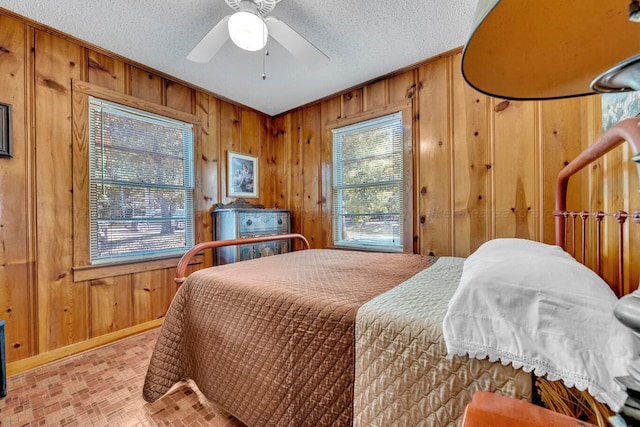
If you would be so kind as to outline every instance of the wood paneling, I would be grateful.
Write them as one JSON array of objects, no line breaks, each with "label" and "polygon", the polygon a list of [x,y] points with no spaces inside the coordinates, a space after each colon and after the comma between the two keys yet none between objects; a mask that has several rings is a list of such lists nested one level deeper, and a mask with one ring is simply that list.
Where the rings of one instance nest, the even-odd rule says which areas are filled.
[{"label": "wood paneling", "polygon": [[[415,71],[408,71],[385,80],[387,82],[388,92],[385,97],[388,101],[386,105],[393,104],[411,99],[415,97],[419,84],[416,82]],[[374,108],[370,108],[371,111]]]},{"label": "wood paneling", "polygon": [[388,84],[389,82],[386,78],[377,82],[372,83],[368,85],[364,88],[365,101],[364,110],[366,111],[378,109],[383,107],[389,103],[388,98],[389,93]]},{"label": "wood paneling", "polygon": [[364,105],[363,96],[365,91],[361,88],[352,90],[342,95],[342,117],[344,118],[353,116],[363,112]]},{"label": "wood paneling", "polygon": [[535,219],[538,206],[535,193],[537,157],[536,142],[537,119],[535,105],[531,102],[510,101],[495,99],[492,104],[494,115],[493,144],[494,156],[493,167],[494,189],[494,206],[493,211],[494,237],[516,237],[537,240],[537,231]]},{"label": "wood paneling", "polygon": [[163,93],[162,78],[150,72],[131,66],[130,68],[130,81],[129,85],[130,89],[130,95],[140,99],[158,104],[162,104],[163,98]]},{"label": "wood paneling", "polygon": [[0,254],[0,318],[7,322],[5,327],[6,341],[6,353],[8,360],[17,360],[34,354],[38,351],[34,339],[37,330],[36,313],[37,307],[33,237],[35,224],[34,218],[35,212],[33,183],[34,179],[34,153],[31,146],[23,143],[31,137],[31,110],[27,100],[33,90],[33,57],[31,53],[33,42],[33,32],[20,22],[0,16],[0,59],[0,102],[12,105],[12,118],[13,158],[0,158]]},{"label": "wood paneling", "polygon": [[[323,127],[320,158],[321,164],[321,186],[322,205],[321,209],[322,215],[322,226],[321,247],[327,247],[333,243],[332,232],[332,216],[333,212],[332,193],[333,178],[332,155],[332,133],[325,123],[334,122],[341,117],[340,97],[336,97],[321,103],[321,123]],[[306,230],[302,230],[303,235]]]},{"label": "wood paneling", "polygon": [[164,80],[166,102],[165,106],[188,113],[193,113],[194,105],[194,92],[192,89],[180,84],[168,80]]},{"label": "wood paneling", "polygon": [[419,95],[419,124],[417,146],[416,188],[418,201],[417,225],[420,253],[440,255],[452,254],[452,182],[451,178],[452,168],[451,112],[452,102],[450,87],[452,64],[451,57],[445,60],[433,62],[420,67],[418,76],[420,88]]},{"label": "wood paneling", "polygon": [[305,231],[305,236],[313,248],[320,247],[322,239],[321,182],[321,153],[322,133],[320,105],[315,105],[302,110],[302,121],[305,125],[301,132],[302,170],[302,212],[295,217],[295,222],[301,224],[300,229]]},{"label": "wood paneling", "polygon": [[35,69],[35,99],[26,101],[35,103],[36,194],[37,206],[37,264],[38,322],[38,351],[43,352],[88,339],[91,335],[89,310],[90,292],[88,283],[74,283],[72,274],[73,258],[72,159],[71,128],[71,81],[75,79],[82,80],[86,73],[86,53],[82,47],[48,33],[36,30],[35,49],[36,54]]},{"label": "wood paneling", "polygon": [[[568,99],[569,100],[539,102],[541,129],[540,137],[541,141],[539,155],[543,177],[540,190],[541,202],[538,218],[539,225],[542,229],[541,236],[543,241],[554,242],[555,227],[552,213],[555,207],[556,178],[561,169],[582,151],[584,141],[589,139],[577,134],[576,130],[581,129],[583,120],[582,109],[582,100],[578,98]],[[580,190],[580,182],[571,182],[572,186],[568,192],[568,206],[581,206],[583,195]]]},{"label": "wood paneling", "polygon": [[[332,215],[331,196],[332,174],[332,141],[331,128],[369,118],[381,112],[398,110],[404,102],[410,101],[415,122],[413,132],[414,156],[414,251],[427,254],[466,256],[487,240],[498,237],[520,237],[554,243],[554,224],[555,180],[560,169],[599,135],[601,118],[599,96],[543,102],[522,102],[491,98],[472,89],[464,82],[460,72],[461,53],[455,52],[423,64],[416,69],[370,83],[318,103],[322,138],[319,159],[320,229],[315,222],[302,221],[299,231],[308,236],[322,233],[316,240],[324,247],[332,245]],[[306,149],[298,158],[298,145],[306,142],[306,136],[317,132],[317,121],[307,107],[289,112],[274,119],[274,150],[285,158],[277,163],[275,183],[281,202],[297,216],[309,214],[305,195],[313,195],[317,184],[306,177],[308,166]],[[640,206],[636,170],[623,149],[594,164],[584,177],[572,181],[569,186],[569,205],[577,209],[606,210],[631,209]],[[614,276],[618,239],[607,239],[604,260],[606,276]],[[640,267],[631,262],[629,257],[625,261],[626,291],[635,289]],[[640,250],[640,226],[625,234],[625,245],[636,252]],[[299,130],[303,133],[301,139],[289,134]],[[296,173],[300,159],[305,169]]]},{"label": "wood paneling", "polygon": [[[195,115],[201,120],[200,129],[196,132],[195,151],[196,176],[194,200],[194,219],[196,226],[196,242],[208,241],[213,234],[212,229],[212,219],[210,213],[210,207],[219,200],[219,174],[220,154],[218,148],[218,125],[217,121],[218,101],[214,98],[200,92],[195,93]],[[209,250],[205,257],[205,265],[213,265],[212,255]]]},{"label": "wood paneling", "polygon": [[[452,85],[454,98],[453,115],[453,179],[454,183],[453,208],[454,245],[452,255],[466,256],[491,237],[491,222],[490,222],[492,191],[491,185],[492,169],[492,160],[489,142],[491,137],[490,132],[490,99],[477,92],[463,81],[461,74],[454,73]],[[460,69],[461,55],[455,55],[454,60],[454,70]]]},{"label": "wood paneling", "polygon": [[[293,226],[291,231],[294,233],[300,233],[303,229],[303,224],[300,219],[304,217],[303,206],[303,195],[305,191],[303,177],[304,167],[302,157],[302,110],[299,110],[287,116],[285,122],[284,145],[285,149],[284,164],[284,169],[287,176],[287,181],[286,194],[288,194],[288,203],[286,204],[292,212],[292,220]],[[294,248],[298,248],[299,242],[294,242]]]},{"label": "wood paneling", "polygon": [[[41,31],[14,17],[0,14],[0,102],[12,104],[14,157],[0,160],[0,237],[0,318],[6,320],[7,356],[12,372],[87,348],[84,343],[100,343],[148,328],[164,316],[177,287],[173,280],[177,259],[117,266],[91,267],[88,251],[88,228],[87,145],[86,92],[93,90],[98,96],[118,102],[118,96],[144,109],[153,103],[160,113],[176,113],[181,120],[195,118],[195,223],[196,242],[211,239],[210,209],[218,202],[225,202],[224,159],[228,149],[255,154],[266,162],[262,154],[272,152],[270,132],[271,118],[247,108],[237,106],[149,71],[81,45],[51,31]],[[274,203],[274,174],[271,166],[268,179],[261,173],[261,191],[265,196],[255,202],[267,204]],[[212,264],[211,253],[206,253],[197,264],[188,267],[190,271]]]},{"label": "wood paneling", "polygon": [[123,62],[89,50],[88,55],[88,81],[93,84],[100,86],[107,89],[121,93],[129,93],[127,76],[126,72],[128,68]]},{"label": "wood paneling", "polygon": [[[0,15],[0,102],[13,104],[14,158],[0,160],[0,291],[0,318],[7,321],[7,357],[19,369],[75,351],[156,325],[165,313],[177,288],[173,280],[175,260],[93,269],[89,265],[86,225],[88,221],[86,166],[80,160],[86,156],[86,117],[71,110],[79,102],[71,84],[87,85],[105,94],[117,94],[141,105],[150,103],[195,119],[195,218],[197,242],[211,239],[211,209],[216,203],[228,203],[226,157],[228,150],[257,155],[260,163],[258,204],[292,210],[294,231],[307,235],[314,249],[332,245],[332,128],[400,110],[410,115],[413,153],[413,250],[425,254],[467,256],[485,241],[497,237],[522,237],[553,243],[553,197],[556,175],[560,168],[600,134],[600,97],[540,102],[519,102],[490,98],[467,87],[460,74],[460,52],[449,53],[418,67],[274,117],[223,100],[117,58],[35,28],[17,18]],[[630,152],[621,149],[598,162],[570,185],[570,206],[632,210],[640,206],[636,169],[629,161]],[[635,288],[640,267],[626,259],[626,292]],[[640,252],[640,228],[624,235],[624,244]],[[209,252],[188,269],[192,271],[213,264]],[[609,275],[614,261],[610,253],[605,259]],[[607,241],[609,253],[618,242]]]},{"label": "wood paneling", "polygon": [[92,336],[95,337],[130,327],[134,325],[133,316],[134,310],[131,290],[130,275],[126,275],[102,279],[92,280],[90,284],[91,294],[91,328]]}]

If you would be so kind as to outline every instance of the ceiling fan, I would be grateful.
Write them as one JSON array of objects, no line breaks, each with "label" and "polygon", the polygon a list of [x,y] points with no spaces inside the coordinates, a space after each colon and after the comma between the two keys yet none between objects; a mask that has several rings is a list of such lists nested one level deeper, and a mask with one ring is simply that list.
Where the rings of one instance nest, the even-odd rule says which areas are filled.
[{"label": "ceiling fan", "polygon": [[245,50],[256,51],[264,48],[268,37],[271,36],[295,57],[311,69],[317,69],[325,66],[330,61],[327,56],[284,22],[273,16],[267,16],[280,0],[224,0],[236,12],[221,19],[188,54],[187,58],[193,62],[208,63],[229,38],[238,46]]}]

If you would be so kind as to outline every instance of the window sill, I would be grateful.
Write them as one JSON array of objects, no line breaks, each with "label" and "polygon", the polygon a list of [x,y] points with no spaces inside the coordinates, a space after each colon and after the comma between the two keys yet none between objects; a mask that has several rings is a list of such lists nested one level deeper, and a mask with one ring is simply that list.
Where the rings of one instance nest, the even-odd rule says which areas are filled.
[{"label": "window sill", "polygon": [[325,248],[332,249],[345,250],[352,251],[371,252],[394,253],[412,253],[411,251],[395,250],[391,250],[387,248],[383,248],[372,246],[367,246],[361,245],[363,246],[335,245],[330,245]]},{"label": "window sill", "polygon": [[[73,268],[74,282],[79,282],[99,279],[143,272],[172,268],[176,267],[181,257],[172,257],[168,258],[153,259],[142,261],[116,263],[97,265],[82,266]],[[204,263],[204,258],[201,254],[192,258],[189,265]]]}]

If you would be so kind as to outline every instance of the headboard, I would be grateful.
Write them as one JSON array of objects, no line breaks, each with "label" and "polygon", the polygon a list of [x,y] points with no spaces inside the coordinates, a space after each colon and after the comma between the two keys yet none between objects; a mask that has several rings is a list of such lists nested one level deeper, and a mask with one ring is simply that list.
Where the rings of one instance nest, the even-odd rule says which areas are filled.
[{"label": "headboard", "polygon": [[[631,145],[633,153],[640,153],[640,117],[622,120],[612,127],[595,142],[568,164],[559,174],[557,180],[555,209],[553,213],[555,217],[555,236],[556,244],[566,250],[569,246],[575,257],[577,251],[576,244],[576,238],[581,242],[580,252],[583,263],[586,258],[587,226],[589,221],[595,221],[595,232],[592,240],[595,244],[596,264],[594,269],[600,276],[602,269],[601,255],[602,235],[602,222],[605,218],[612,217],[617,223],[618,240],[617,269],[617,279],[609,284],[618,297],[623,295],[624,257],[625,250],[623,236],[625,224],[630,217],[635,223],[640,223],[640,210],[635,210],[630,213],[619,211],[612,213],[579,211],[567,211],[567,191],[569,179],[574,175],[625,141]],[[640,165],[638,165],[638,175],[640,178]]]}]

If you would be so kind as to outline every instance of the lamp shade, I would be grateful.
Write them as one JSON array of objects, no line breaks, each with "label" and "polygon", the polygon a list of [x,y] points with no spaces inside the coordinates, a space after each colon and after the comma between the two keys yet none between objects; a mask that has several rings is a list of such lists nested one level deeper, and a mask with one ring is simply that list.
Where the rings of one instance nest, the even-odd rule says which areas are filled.
[{"label": "lamp shade", "polygon": [[[465,79],[475,89],[492,96],[511,99],[550,99],[593,94],[592,82],[612,68],[640,54],[640,23],[629,21],[629,0],[480,0],[477,7],[470,37],[464,48],[462,60],[462,72]],[[630,90],[626,88],[613,88],[604,91]],[[600,91],[605,85],[593,85]],[[606,81],[616,81],[610,77]]]},{"label": "lamp shade", "polygon": [[239,47],[248,51],[256,51],[265,47],[268,35],[267,27],[263,19],[254,12],[245,10],[240,10],[232,15],[229,19],[228,24],[229,35],[232,41]]}]

